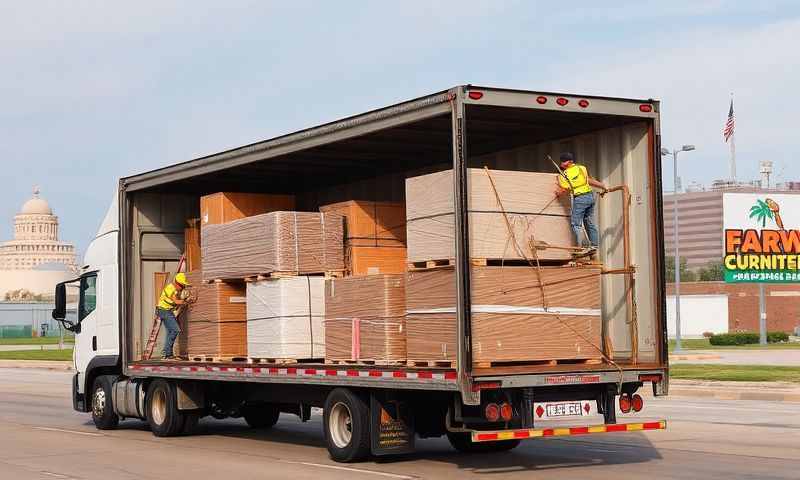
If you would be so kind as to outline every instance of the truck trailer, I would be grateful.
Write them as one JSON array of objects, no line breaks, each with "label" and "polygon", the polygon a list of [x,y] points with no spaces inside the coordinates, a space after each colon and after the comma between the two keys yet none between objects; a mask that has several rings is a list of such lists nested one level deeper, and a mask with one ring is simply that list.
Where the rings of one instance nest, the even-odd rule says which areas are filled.
[{"label": "truck trailer", "polygon": [[[412,451],[415,438],[446,436],[459,452],[490,452],[511,449],[524,439],[667,428],[664,419],[642,420],[644,398],[636,392],[649,383],[656,397],[668,394],[668,374],[661,187],[659,102],[652,99],[629,99],[465,85],[260,142],[121,179],[99,231],[87,249],[79,277],[56,286],[53,316],[76,334],[72,391],[74,410],[90,413],[98,429],[114,429],[122,418],[144,419],[157,437],[190,434],[201,417],[243,417],[252,428],[271,428],[285,412],[309,420],[312,407],[323,408],[323,433],[332,459],[343,462]],[[150,359],[144,353],[153,318],[154,272],[176,272],[182,255],[186,220],[199,217],[198,198],[218,191],[295,195],[298,210],[317,210],[322,204],[349,200],[404,201],[404,180],[415,175],[447,170],[452,172],[452,197],[455,210],[454,234],[457,349],[454,366],[415,366],[348,363],[268,363]],[[598,200],[600,234],[602,361],[483,365],[473,364],[469,195],[469,169],[482,168],[554,173],[551,156],[565,150],[571,151],[595,178],[615,188]],[[78,286],[78,321],[66,320],[67,286]]]}]

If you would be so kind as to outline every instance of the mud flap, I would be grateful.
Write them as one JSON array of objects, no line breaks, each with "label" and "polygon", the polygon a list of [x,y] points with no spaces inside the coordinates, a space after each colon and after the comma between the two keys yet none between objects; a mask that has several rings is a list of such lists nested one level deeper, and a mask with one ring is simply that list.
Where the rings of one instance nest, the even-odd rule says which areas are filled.
[{"label": "mud flap", "polygon": [[414,451],[415,432],[413,418],[409,405],[405,402],[392,397],[388,392],[379,392],[370,394],[370,408],[371,450],[372,454],[377,456],[384,455],[409,453]]}]

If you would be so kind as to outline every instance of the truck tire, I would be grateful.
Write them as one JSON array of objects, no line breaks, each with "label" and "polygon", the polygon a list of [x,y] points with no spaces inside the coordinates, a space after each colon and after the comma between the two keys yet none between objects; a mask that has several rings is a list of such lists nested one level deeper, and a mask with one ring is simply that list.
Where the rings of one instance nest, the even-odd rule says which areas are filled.
[{"label": "truck tire", "polygon": [[119,422],[119,418],[114,409],[112,398],[112,387],[115,377],[108,375],[101,375],[94,379],[91,398],[91,404],[92,418],[97,429],[104,430],[108,430],[116,428]]},{"label": "truck tire", "polygon": [[510,440],[476,443],[471,441],[470,433],[447,432],[447,437],[452,446],[458,451],[464,453],[487,453],[507,451],[516,447],[520,444],[520,440]]},{"label": "truck tire", "polygon": [[250,427],[256,429],[269,429],[277,423],[280,413],[279,409],[274,405],[266,403],[261,403],[259,404],[255,404],[245,405],[242,412],[242,416]]},{"label": "truck tire", "polygon": [[156,379],[148,387],[146,399],[146,418],[154,435],[160,437],[168,437],[177,435],[183,433],[185,421],[185,415],[178,410],[177,405],[177,398],[175,385],[163,379]]},{"label": "truck tire", "polygon": [[367,458],[370,452],[370,438],[369,407],[367,402],[353,391],[343,388],[336,388],[328,396],[324,405],[323,428],[327,447],[331,458],[338,462],[356,462]]}]

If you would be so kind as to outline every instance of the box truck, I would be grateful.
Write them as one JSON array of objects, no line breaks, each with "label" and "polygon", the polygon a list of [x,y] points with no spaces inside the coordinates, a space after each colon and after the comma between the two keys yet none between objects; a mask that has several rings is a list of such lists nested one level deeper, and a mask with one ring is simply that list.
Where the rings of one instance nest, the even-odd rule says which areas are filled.
[{"label": "box truck", "polygon": [[[344,462],[413,450],[415,438],[446,436],[456,449],[467,452],[507,451],[526,438],[664,429],[664,419],[642,420],[644,401],[638,389],[652,387],[655,396],[667,395],[668,379],[661,185],[659,103],[652,99],[628,99],[462,85],[437,93],[256,143],[121,179],[111,205],[94,240],[87,249],[79,278],[57,285],[53,316],[75,332],[73,409],[91,414],[98,429],[113,429],[121,418],[145,419],[158,437],[191,433],[200,417],[243,417],[253,428],[269,428],[286,412],[308,421],[312,407],[322,408],[324,436],[332,459]],[[198,198],[216,192],[243,192],[294,195],[297,210],[316,211],[321,205],[352,200],[404,202],[404,182],[415,175],[451,171],[450,194],[454,205],[452,274],[457,340],[452,364],[264,363],[237,361],[150,359],[144,354],[153,319],[154,272],[176,272],[182,253],[186,220],[199,217]],[[469,208],[470,169],[483,168],[555,173],[552,158],[567,149],[598,180],[618,187],[598,200],[601,318],[600,362],[557,361],[487,364],[474,363],[471,275]],[[65,320],[68,285],[78,285],[78,320]]]}]

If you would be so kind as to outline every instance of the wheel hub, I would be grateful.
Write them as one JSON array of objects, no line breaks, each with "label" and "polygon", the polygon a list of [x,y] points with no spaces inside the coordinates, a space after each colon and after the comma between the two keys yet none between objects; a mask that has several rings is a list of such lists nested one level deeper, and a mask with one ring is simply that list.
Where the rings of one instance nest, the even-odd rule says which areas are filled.
[{"label": "wheel hub", "polygon": [[101,417],[104,415],[106,407],[106,395],[104,390],[101,386],[95,390],[93,397],[93,402],[92,404],[93,412],[96,417]]},{"label": "wheel hub", "polygon": [[337,402],[332,408],[329,417],[329,429],[333,443],[339,448],[344,448],[348,446],[352,439],[352,415],[347,405],[341,402]]},{"label": "wheel hub", "polygon": [[154,422],[159,425],[163,424],[166,418],[167,404],[166,393],[161,389],[156,389],[153,395],[153,398],[151,402],[151,414]]}]

